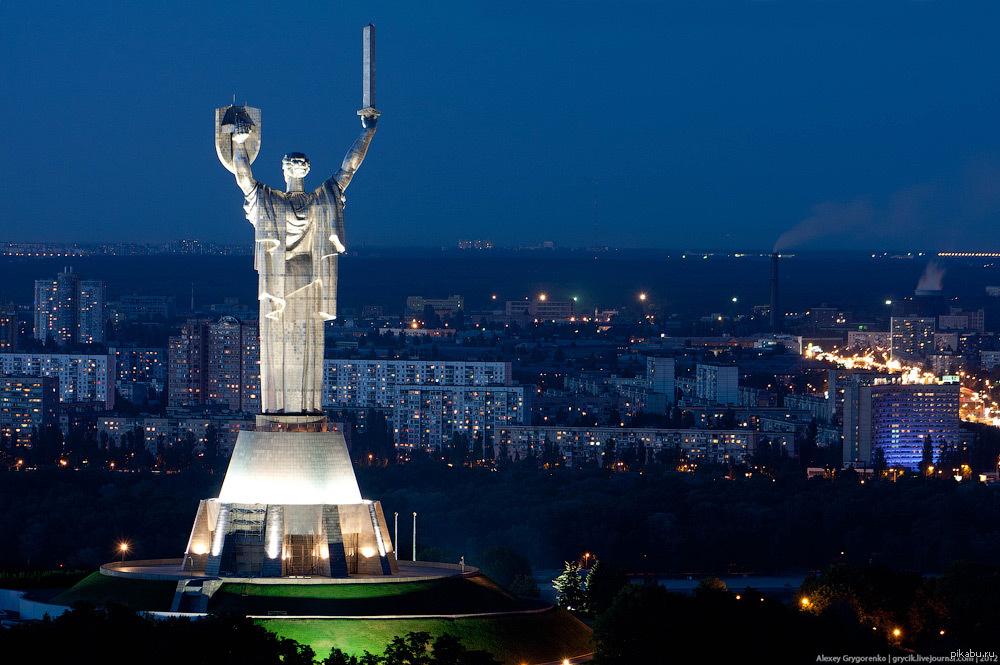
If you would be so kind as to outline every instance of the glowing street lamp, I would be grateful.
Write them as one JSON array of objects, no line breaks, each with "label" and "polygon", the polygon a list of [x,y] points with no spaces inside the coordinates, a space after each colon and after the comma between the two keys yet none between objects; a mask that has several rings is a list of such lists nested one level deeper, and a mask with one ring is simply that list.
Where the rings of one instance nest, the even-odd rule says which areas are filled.
[{"label": "glowing street lamp", "polygon": [[118,548],[120,553],[121,558],[121,562],[124,562],[124,557],[128,551],[129,547],[128,543],[123,541],[119,544]]},{"label": "glowing street lamp", "polygon": [[544,301],[547,299],[547,295],[543,293],[538,296],[540,301]]},{"label": "glowing street lamp", "polygon": [[647,294],[645,293],[640,293],[639,296],[639,300],[644,302],[647,298]]}]

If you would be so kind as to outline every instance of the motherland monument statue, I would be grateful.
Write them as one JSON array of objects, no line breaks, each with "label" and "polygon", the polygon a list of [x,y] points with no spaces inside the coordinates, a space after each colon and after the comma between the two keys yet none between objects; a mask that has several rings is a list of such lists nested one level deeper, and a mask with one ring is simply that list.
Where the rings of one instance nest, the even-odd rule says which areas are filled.
[{"label": "motherland monument statue", "polygon": [[392,540],[379,502],[362,498],[343,433],[336,426],[330,427],[322,411],[323,325],[336,316],[337,256],[345,250],[343,211],[345,190],[364,158],[380,115],[374,107],[374,31],[370,24],[363,33],[363,130],[338,171],[313,192],[307,192],[303,181],[309,170],[309,160],[301,153],[288,153],[282,161],[287,191],[277,191],[254,179],[250,167],[260,148],[260,109],[237,105],[216,109],[215,138],[218,157],[233,174],[244,195],[244,211],[254,228],[255,264],[259,277],[262,413],[256,416],[256,428],[239,431],[219,497],[201,500],[181,566],[184,574],[246,578],[391,576],[399,573]]},{"label": "motherland monument statue", "polygon": [[266,414],[315,414],[321,412],[324,322],[337,318],[337,255],[346,251],[344,225],[344,194],[366,154],[377,125],[379,113],[374,107],[374,27],[366,26],[363,43],[363,107],[359,112],[363,129],[344,159],[340,169],[311,193],[305,190],[304,179],[311,167],[304,153],[287,153],[282,160],[286,191],[275,190],[255,179],[250,168],[261,146],[260,109],[233,105],[216,110],[216,150],[222,164],[233,173],[243,194],[246,218],[254,227],[254,263],[259,275],[261,374],[262,411]]}]

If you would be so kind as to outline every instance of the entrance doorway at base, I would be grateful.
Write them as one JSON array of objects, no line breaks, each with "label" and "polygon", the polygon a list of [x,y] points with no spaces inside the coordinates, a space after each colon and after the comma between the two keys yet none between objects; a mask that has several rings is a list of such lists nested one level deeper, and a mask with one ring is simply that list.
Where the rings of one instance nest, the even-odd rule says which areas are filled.
[{"label": "entrance doorway at base", "polygon": [[358,547],[359,533],[344,533],[343,539],[346,563],[348,574],[358,574]]},{"label": "entrance doorway at base", "polygon": [[284,541],[283,576],[316,575],[319,571],[319,563],[320,555],[318,537],[311,535],[286,535]]}]

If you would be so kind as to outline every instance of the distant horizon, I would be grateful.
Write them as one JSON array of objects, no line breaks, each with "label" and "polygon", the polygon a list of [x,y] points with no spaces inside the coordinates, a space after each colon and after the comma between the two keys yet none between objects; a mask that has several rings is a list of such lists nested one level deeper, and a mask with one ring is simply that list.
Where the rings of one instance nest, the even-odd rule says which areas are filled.
[{"label": "distant horizon", "polygon": [[[495,245],[489,248],[460,248],[457,240],[451,245],[400,245],[366,244],[350,246],[346,254],[374,252],[433,252],[480,253],[528,251],[611,253],[621,251],[638,253],[659,252],[692,255],[722,255],[737,258],[756,255],[766,256],[774,253],[774,249],[682,246],[627,246],[561,245],[556,243],[551,247],[545,247],[541,244]],[[1000,257],[1000,250],[976,249],[935,250],[907,248],[863,248],[843,249],[834,247],[820,248],[808,247],[786,248],[776,252],[781,256],[791,257],[797,254],[814,255],[844,255],[875,254],[874,258],[915,258],[931,257],[954,258],[981,258]],[[228,242],[195,237],[180,237],[166,240],[66,241],[52,240],[20,240],[0,239],[0,246],[37,245],[42,246],[92,248],[112,246],[140,246],[163,247],[178,243],[191,242],[228,249],[245,249],[249,253],[252,249],[252,238],[245,242]]]}]

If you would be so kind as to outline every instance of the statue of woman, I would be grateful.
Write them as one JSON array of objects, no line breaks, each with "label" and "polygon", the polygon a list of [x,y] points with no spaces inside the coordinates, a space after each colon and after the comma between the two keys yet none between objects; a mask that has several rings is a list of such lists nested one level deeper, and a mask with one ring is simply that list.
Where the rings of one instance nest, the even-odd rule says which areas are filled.
[{"label": "statue of woman", "polygon": [[362,115],[363,131],[345,158],[340,169],[313,192],[305,191],[304,178],[309,171],[309,161],[303,153],[289,153],[281,160],[287,191],[278,191],[254,180],[245,143],[256,129],[246,112],[237,111],[232,128],[232,152],[236,181],[245,196],[244,210],[255,231],[255,267],[259,274],[261,375],[263,413],[305,414],[322,412],[322,387],[324,322],[336,318],[337,256],[346,250],[343,219],[344,192],[364,159],[377,125],[377,115]]}]

